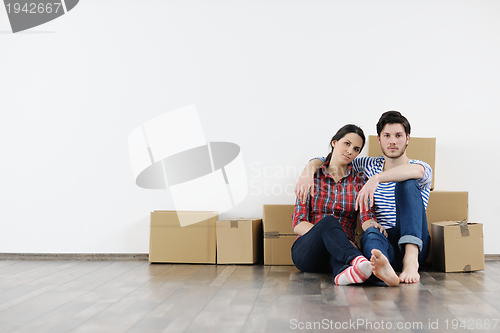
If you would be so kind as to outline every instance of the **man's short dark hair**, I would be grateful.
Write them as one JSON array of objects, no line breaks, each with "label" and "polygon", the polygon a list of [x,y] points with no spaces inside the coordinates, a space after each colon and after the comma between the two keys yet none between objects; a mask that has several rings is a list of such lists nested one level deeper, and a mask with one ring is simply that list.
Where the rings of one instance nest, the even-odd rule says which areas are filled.
[{"label": "man's short dark hair", "polygon": [[393,124],[397,123],[403,125],[403,126],[405,130],[406,136],[410,135],[411,127],[409,122],[400,112],[396,111],[387,111],[381,115],[376,127],[378,136],[380,136],[381,133],[384,127],[388,124]]}]

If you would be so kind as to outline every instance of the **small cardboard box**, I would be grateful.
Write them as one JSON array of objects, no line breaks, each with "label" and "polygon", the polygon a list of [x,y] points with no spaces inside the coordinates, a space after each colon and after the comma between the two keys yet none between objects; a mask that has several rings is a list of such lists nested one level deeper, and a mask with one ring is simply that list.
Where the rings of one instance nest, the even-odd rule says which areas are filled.
[{"label": "small cardboard box", "polygon": [[434,256],[433,261],[433,267],[445,272],[462,272],[484,270],[484,256],[483,233],[483,227],[481,223],[472,223],[453,221],[444,221],[442,222],[436,222],[432,224],[432,231],[433,237],[432,244]]},{"label": "small cardboard box", "polygon": [[293,230],[292,221],[295,205],[263,205],[263,212],[264,246],[264,265],[293,265],[291,257],[291,247],[297,237]]},{"label": "small cardboard box", "polygon": [[217,264],[253,264],[257,262],[261,253],[262,243],[262,219],[250,218],[248,219],[241,218],[237,219],[232,219],[220,220],[216,222],[217,240]]},{"label": "small cardboard box", "polygon": [[[150,244],[149,262],[156,262],[183,263],[203,263],[216,264],[216,222],[218,219],[218,212],[212,211],[200,212],[190,211],[153,211],[151,215]],[[187,220],[200,221],[181,228],[179,219]]]},{"label": "small cardboard box", "polygon": [[[411,159],[417,159],[425,162],[429,164],[433,171],[433,177],[431,185],[431,188],[434,189],[435,170],[436,142],[436,138],[427,138],[411,137],[410,135],[410,141],[406,150],[407,156]],[[370,135],[369,138],[368,152],[368,156],[377,157],[383,154],[378,141],[378,137],[374,135]]]}]

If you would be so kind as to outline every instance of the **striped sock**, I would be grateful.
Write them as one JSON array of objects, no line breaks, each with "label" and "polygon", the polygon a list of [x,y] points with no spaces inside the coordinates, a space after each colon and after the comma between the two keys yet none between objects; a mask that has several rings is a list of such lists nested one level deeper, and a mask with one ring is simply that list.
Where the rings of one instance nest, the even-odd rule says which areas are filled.
[{"label": "striped sock", "polygon": [[334,280],[336,285],[345,285],[357,283],[361,283],[365,281],[369,278],[372,273],[371,263],[363,256],[359,255],[351,261],[350,266],[342,272],[336,276]]}]

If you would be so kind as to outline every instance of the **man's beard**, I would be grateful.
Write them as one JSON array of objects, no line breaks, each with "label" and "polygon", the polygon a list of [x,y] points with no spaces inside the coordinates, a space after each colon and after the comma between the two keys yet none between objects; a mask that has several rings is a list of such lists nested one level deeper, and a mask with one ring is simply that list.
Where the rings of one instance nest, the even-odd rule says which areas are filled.
[{"label": "man's beard", "polygon": [[389,150],[386,148],[381,148],[383,153],[386,158],[395,159],[399,158],[400,157],[404,154],[406,150],[406,146],[405,145],[404,149],[400,149],[399,152],[400,152],[397,156],[393,155],[394,153],[391,153],[392,155],[388,155],[386,150]]}]

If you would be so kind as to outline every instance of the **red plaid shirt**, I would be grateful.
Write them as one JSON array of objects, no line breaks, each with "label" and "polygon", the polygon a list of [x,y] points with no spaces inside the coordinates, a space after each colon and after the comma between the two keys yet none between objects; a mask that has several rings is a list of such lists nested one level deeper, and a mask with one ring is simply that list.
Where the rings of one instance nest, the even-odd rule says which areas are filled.
[{"label": "red plaid shirt", "polygon": [[[323,166],[318,169],[314,177],[315,185],[315,193],[312,199],[310,193],[305,204],[297,198],[292,221],[294,227],[302,221],[306,221],[315,224],[328,215],[333,215],[341,224],[346,234],[351,241],[355,242],[355,232],[358,213],[355,209],[355,201],[358,193],[366,182],[366,178],[360,173],[358,175],[349,163],[347,175],[336,183],[331,175],[326,172],[329,163],[327,161]],[[376,217],[372,209],[370,210],[361,212],[360,219],[363,222],[372,219],[376,221]]]}]

